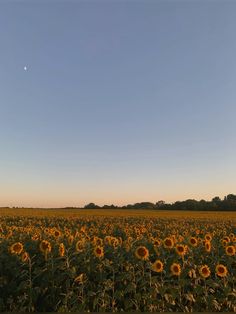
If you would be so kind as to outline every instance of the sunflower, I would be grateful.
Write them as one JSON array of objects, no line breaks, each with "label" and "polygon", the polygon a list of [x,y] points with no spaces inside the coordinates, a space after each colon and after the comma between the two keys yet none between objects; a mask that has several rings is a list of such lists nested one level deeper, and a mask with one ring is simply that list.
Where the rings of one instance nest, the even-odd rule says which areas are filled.
[{"label": "sunflower", "polygon": [[205,235],[205,240],[207,241],[211,241],[212,239],[211,233],[210,235],[209,233]]},{"label": "sunflower", "polygon": [[210,276],[211,272],[208,266],[206,265],[204,265],[200,267],[199,270],[199,274],[200,272],[201,277],[206,278]]},{"label": "sunflower", "polygon": [[74,240],[74,239],[73,235],[69,235],[68,237],[68,241],[69,245],[73,245],[72,244]]},{"label": "sunflower", "polygon": [[56,229],[55,231],[54,229],[53,235],[57,238],[61,236],[61,232],[60,231]]},{"label": "sunflower", "polygon": [[196,237],[191,237],[189,240],[189,244],[194,247],[196,247],[198,243],[198,241]]},{"label": "sunflower", "polygon": [[222,238],[221,242],[224,247],[226,247],[228,245],[228,241],[227,241],[223,239]]},{"label": "sunflower", "polygon": [[184,232],[183,230],[183,235],[184,237],[187,236],[188,232],[186,229]]},{"label": "sunflower", "polygon": [[44,231],[45,233],[49,234],[50,232],[49,228],[45,228]]},{"label": "sunflower", "polygon": [[218,264],[215,269],[216,273],[219,277],[225,277],[227,275],[228,271],[226,267],[227,266],[221,265],[223,264]]},{"label": "sunflower", "polygon": [[119,241],[116,237],[112,237],[111,241],[111,245],[115,248],[119,245]]},{"label": "sunflower", "polygon": [[180,264],[176,263],[173,263],[170,268],[172,275],[179,276],[181,273],[181,268]]},{"label": "sunflower", "polygon": [[178,239],[178,240],[180,243],[184,241],[184,237],[180,235]]},{"label": "sunflower", "polygon": [[82,226],[80,230],[81,232],[85,233],[86,231],[86,226]]},{"label": "sunflower", "polygon": [[60,243],[59,246],[59,253],[60,257],[63,257],[65,253],[65,247],[63,243]]},{"label": "sunflower", "polygon": [[230,237],[226,236],[224,236],[222,240],[228,243],[230,242]]},{"label": "sunflower", "polygon": [[234,246],[232,245],[228,246],[226,246],[225,250],[227,255],[230,256],[234,256],[236,252],[236,250]]},{"label": "sunflower", "polygon": [[23,251],[23,244],[19,242],[15,242],[17,243],[12,244],[10,248],[11,255],[12,254],[20,255]]},{"label": "sunflower", "polygon": [[204,240],[200,237],[197,238],[199,244],[201,244],[205,242],[205,240]]},{"label": "sunflower", "polygon": [[11,238],[13,234],[12,230],[9,230],[7,235],[6,236],[7,239]]},{"label": "sunflower", "polygon": [[161,240],[156,238],[153,238],[152,241],[154,246],[159,247],[161,244]]},{"label": "sunflower", "polygon": [[136,249],[135,253],[136,257],[142,260],[144,260],[148,259],[149,253],[148,249],[144,246],[140,246]]},{"label": "sunflower", "polygon": [[31,238],[33,241],[37,241],[39,239],[39,235],[37,234],[35,234],[31,236]]},{"label": "sunflower", "polygon": [[110,236],[105,236],[104,241],[105,244],[110,245],[111,245],[111,243],[112,237]]},{"label": "sunflower", "polygon": [[76,247],[76,251],[80,253],[83,252],[84,248],[84,244],[85,246],[84,241],[85,240],[79,240],[78,242],[77,240],[75,247]]},{"label": "sunflower", "polygon": [[164,242],[164,247],[167,248],[173,248],[174,244],[174,242],[172,238],[168,237],[164,239],[163,244]]},{"label": "sunflower", "polygon": [[25,263],[26,262],[29,260],[29,254],[27,252],[23,252],[21,255],[21,261]]},{"label": "sunflower", "polygon": [[40,244],[40,248],[41,252],[46,253],[52,252],[51,251],[51,246],[50,242],[46,241],[48,240],[43,240]]},{"label": "sunflower", "polygon": [[104,251],[103,247],[99,246],[98,246],[94,248],[94,252],[95,256],[100,258],[104,256]]},{"label": "sunflower", "polygon": [[211,242],[207,241],[205,243],[205,248],[206,252],[210,252],[211,250]]},{"label": "sunflower", "polygon": [[123,241],[122,237],[118,237],[119,245],[121,246],[122,245]]},{"label": "sunflower", "polygon": [[152,265],[152,269],[153,271],[158,272],[158,273],[163,271],[163,264],[160,260],[156,260]]},{"label": "sunflower", "polygon": [[187,251],[187,246],[185,245],[179,244],[177,245],[176,245],[175,249],[177,254],[181,256],[185,255]]},{"label": "sunflower", "polygon": [[130,235],[127,239],[128,243],[130,243],[134,240],[133,239]]},{"label": "sunflower", "polygon": [[66,229],[64,233],[66,237],[69,237],[70,235],[70,231]]},{"label": "sunflower", "polygon": [[93,241],[92,241],[94,245],[98,246],[102,246],[103,244],[103,239],[102,239],[98,237],[94,237]]}]

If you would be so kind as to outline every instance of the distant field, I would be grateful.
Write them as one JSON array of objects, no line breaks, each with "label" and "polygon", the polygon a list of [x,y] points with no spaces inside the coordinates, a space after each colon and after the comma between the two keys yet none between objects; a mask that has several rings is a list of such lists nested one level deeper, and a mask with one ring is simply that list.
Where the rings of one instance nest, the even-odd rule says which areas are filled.
[{"label": "distant field", "polygon": [[196,211],[174,211],[142,210],[137,210],[103,209],[90,209],[92,210],[84,209],[27,209],[10,209],[0,209],[0,216],[28,216],[41,217],[45,216],[52,217],[70,217],[91,216],[96,216],[119,217],[141,217],[180,218],[203,218],[226,219],[231,219],[236,220],[236,212],[216,212],[208,211],[210,212]]}]

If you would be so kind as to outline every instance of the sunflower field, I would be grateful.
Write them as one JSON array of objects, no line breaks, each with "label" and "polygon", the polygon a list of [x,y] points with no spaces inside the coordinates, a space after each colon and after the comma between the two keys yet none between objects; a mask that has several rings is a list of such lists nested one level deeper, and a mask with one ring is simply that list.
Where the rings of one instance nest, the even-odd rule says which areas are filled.
[{"label": "sunflower field", "polygon": [[112,312],[129,311],[152,312],[170,312],[174,311],[187,312],[218,312],[225,311],[236,312],[236,218],[225,218],[223,213],[221,218],[194,217],[132,216],[121,215],[117,216],[84,215],[71,217],[61,216],[54,217],[46,216],[9,215],[5,214],[0,216],[0,311],[57,312]]}]

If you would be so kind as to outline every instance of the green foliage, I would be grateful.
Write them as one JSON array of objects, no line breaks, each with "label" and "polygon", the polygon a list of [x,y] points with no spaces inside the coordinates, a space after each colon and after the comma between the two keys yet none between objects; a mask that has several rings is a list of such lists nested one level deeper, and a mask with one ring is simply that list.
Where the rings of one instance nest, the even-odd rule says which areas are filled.
[{"label": "green foliage", "polygon": [[[228,237],[228,245],[235,245],[236,239],[235,220],[225,219],[223,215],[221,219],[216,220],[208,219],[163,218],[137,217],[89,217],[71,218],[1,217],[0,224],[0,312],[7,312],[85,312],[118,312],[125,311],[154,312],[201,312],[236,311],[236,271],[235,256],[226,255],[222,239]],[[189,247],[185,256],[179,256],[176,252],[175,248],[169,249],[163,245],[165,237],[173,237],[175,245],[180,243]],[[16,242],[21,242],[30,259],[22,260],[22,254],[13,254],[9,248]],[[221,279],[215,272],[215,266],[220,263],[224,264],[228,270],[228,275]],[[143,246],[149,251],[148,259],[139,259],[135,253],[138,246]],[[40,249],[41,240],[47,240],[51,245],[52,249],[46,256]],[[203,264],[208,265],[211,273],[209,277],[203,279],[198,268]],[[170,268],[174,261],[181,266],[181,273],[178,277],[171,273]],[[162,260],[164,266],[163,271],[159,273],[153,269],[153,263],[158,259]],[[97,245],[98,239],[104,249],[104,256],[99,257],[94,254],[94,249]],[[206,234],[211,236],[211,252],[206,252],[204,243]],[[196,237],[199,244],[195,247],[190,246],[190,237]],[[65,251],[60,257],[59,250],[60,243],[64,243]],[[81,251],[77,251],[77,241],[82,241],[84,245]],[[160,240],[160,244],[156,248],[156,240]],[[59,235],[55,236],[55,231],[59,231]],[[189,275],[189,270],[193,271],[193,275]]]},{"label": "green foliage", "polygon": [[236,211],[236,195],[232,194],[229,194],[222,200],[217,196],[212,199],[212,201],[208,201],[202,200],[198,201],[193,199],[188,199],[184,201],[176,201],[175,203],[171,204],[166,203],[162,200],[155,203],[147,202],[143,202],[132,204],[130,204],[120,207],[113,205],[105,205],[101,207],[92,203],[84,206],[85,209],[97,209],[101,208],[106,209],[116,209],[120,208],[127,209],[144,209],[148,210],[152,209],[167,210],[175,210],[198,211]]}]

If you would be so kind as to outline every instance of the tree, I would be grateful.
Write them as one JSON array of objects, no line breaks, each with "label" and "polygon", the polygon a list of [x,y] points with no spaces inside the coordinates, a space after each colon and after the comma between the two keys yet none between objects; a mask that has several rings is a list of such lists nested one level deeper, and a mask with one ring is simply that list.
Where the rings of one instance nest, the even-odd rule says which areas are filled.
[{"label": "tree", "polygon": [[221,202],[221,200],[219,196],[214,196],[216,197],[212,198],[212,202],[217,203],[217,202]]},{"label": "tree", "polygon": [[161,208],[165,206],[165,201],[161,200],[157,202],[156,201],[156,206],[157,208]]},{"label": "tree", "polygon": [[93,203],[90,203],[84,206],[85,209],[97,209],[101,207]]},{"label": "tree", "polygon": [[231,201],[236,202],[236,195],[232,194],[228,194],[226,197],[227,202],[228,201]]}]

